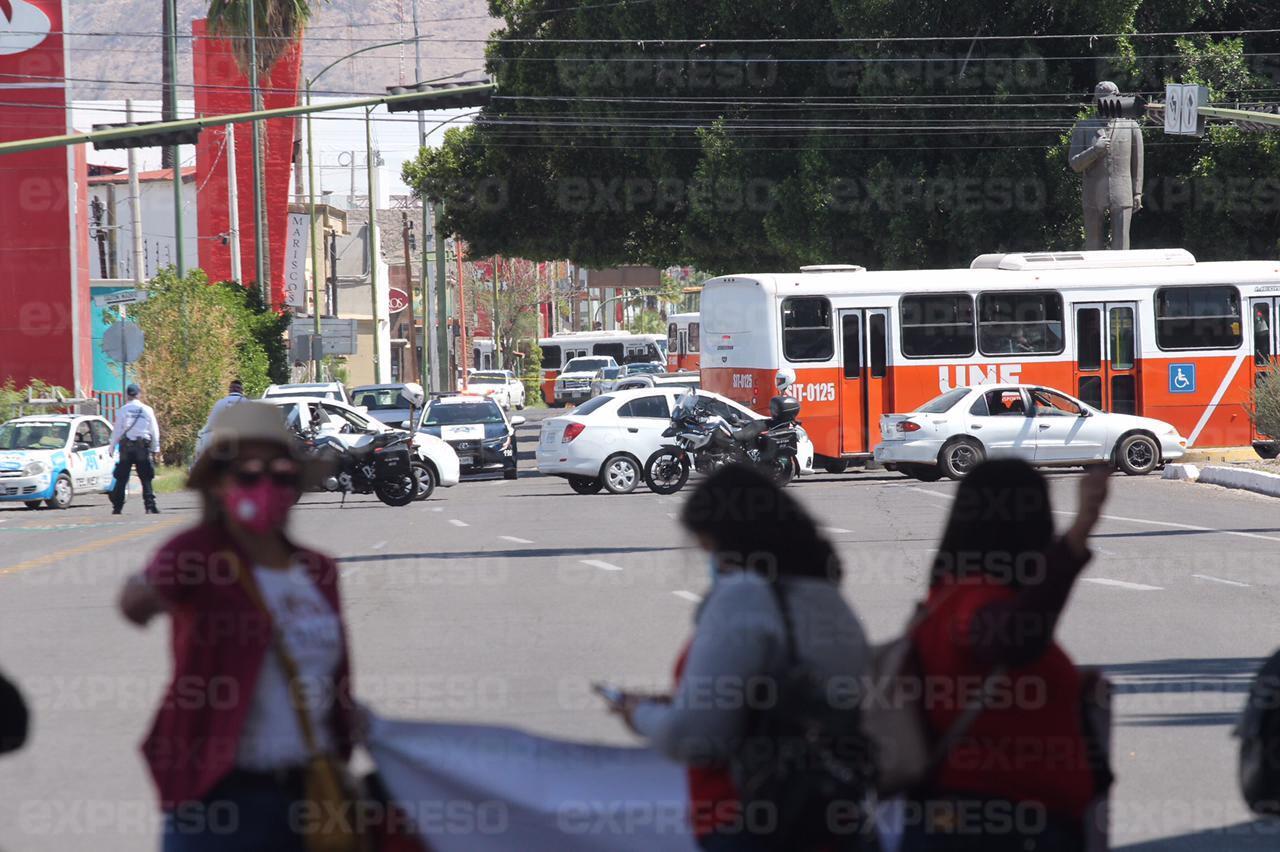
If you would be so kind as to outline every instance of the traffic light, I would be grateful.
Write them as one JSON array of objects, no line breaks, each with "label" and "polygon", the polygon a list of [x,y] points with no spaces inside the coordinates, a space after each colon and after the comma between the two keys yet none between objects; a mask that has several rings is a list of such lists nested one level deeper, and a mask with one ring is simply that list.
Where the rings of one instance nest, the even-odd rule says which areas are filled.
[{"label": "traffic light", "polygon": [[93,143],[95,150],[122,149],[160,146],[191,145],[196,143],[201,130],[198,126],[174,128],[150,129],[153,125],[161,125],[165,122],[130,122],[111,124],[94,124],[94,132],[135,128],[137,132],[121,137],[104,140],[95,140]]},{"label": "traffic light", "polygon": [[1101,98],[1098,102],[1098,113],[1103,117],[1116,119],[1120,118],[1141,119],[1146,115],[1148,102],[1141,96],[1114,96]]},{"label": "traffic light", "polygon": [[[393,97],[418,93],[423,96],[419,98],[407,98],[387,103],[387,110],[391,113],[414,112],[421,110],[442,110],[485,106],[490,102],[493,86],[492,81],[486,77],[481,79],[440,83],[423,83],[406,87],[387,87],[387,93]],[[475,91],[476,86],[488,86],[489,88]],[[470,89],[470,91],[453,92],[460,89]]]}]

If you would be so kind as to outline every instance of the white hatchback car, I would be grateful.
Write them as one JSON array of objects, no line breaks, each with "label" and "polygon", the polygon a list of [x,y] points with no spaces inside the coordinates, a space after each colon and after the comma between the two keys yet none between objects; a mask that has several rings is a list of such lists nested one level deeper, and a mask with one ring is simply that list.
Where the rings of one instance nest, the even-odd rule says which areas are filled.
[{"label": "white hatchback car", "polygon": [[987,458],[1016,457],[1038,466],[1067,466],[1106,461],[1129,475],[1142,475],[1185,454],[1187,441],[1171,424],[1151,418],[1103,412],[1061,392],[1038,385],[998,384],[953,388],[907,414],[891,414],[881,417],[882,440],[874,449],[875,461],[915,478],[931,482],[945,476],[958,480]]},{"label": "white hatchback car", "polygon": [[[289,397],[275,397],[261,400],[284,409],[287,424],[293,429],[304,432],[314,427],[320,432],[334,435],[347,446],[355,445],[369,434],[391,431],[391,427],[367,415],[357,408],[342,402],[325,398]],[[450,445],[437,437],[417,432],[413,438],[414,457],[413,461],[418,470],[420,485],[417,499],[425,499],[430,496],[436,486],[451,487],[458,484],[460,477],[459,457]]]},{"label": "white hatchback car", "polygon": [[[682,387],[653,387],[620,391],[594,397],[568,413],[543,421],[536,457],[540,473],[566,478],[575,492],[594,495],[604,488],[615,494],[630,493],[643,481],[644,462],[665,443],[662,433],[668,428],[674,401],[688,389]],[[718,414],[735,423],[768,419],[725,397],[706,391],[697,390],[698,396],[712,400]],[[813,471],[814,446],[801,429],[797,460],[803,475]]]}]

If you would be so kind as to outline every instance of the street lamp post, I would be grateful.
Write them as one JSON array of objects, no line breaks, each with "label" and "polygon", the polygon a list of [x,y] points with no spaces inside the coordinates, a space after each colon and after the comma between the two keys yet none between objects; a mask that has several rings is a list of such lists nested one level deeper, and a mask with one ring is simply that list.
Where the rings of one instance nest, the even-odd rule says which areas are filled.
[{"label": "street lamp post", "polygon": [[[255,264],[255,276],[264,304],[270,308],[271,302],[270,286],[267,280],[264,231],[265,222],[262,175],[263,165],[261,155],[262,144],[261,121],[255,120],[251,123],[253,187],[252,192],[254,210]],[[256,111],[262,108],[259,86],[256,41],[256,0],[249,0],[248,4],[250,60],[249,65],[251,108]]]}]

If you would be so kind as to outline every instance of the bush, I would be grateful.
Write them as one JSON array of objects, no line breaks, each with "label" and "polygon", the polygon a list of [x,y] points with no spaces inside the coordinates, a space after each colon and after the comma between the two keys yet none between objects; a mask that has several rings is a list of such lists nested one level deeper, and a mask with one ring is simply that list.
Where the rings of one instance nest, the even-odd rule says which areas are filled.
[{"label": "bush", "polygon": [[195,269],[180,279],[171,267],[158,273],[149,284],[151,298],[131,309],[131,318],[137,321],[145,334],[146,348],[133,371],[144,391],[144,400],[155,409],[161,432],[162,454],[168,464],[183,464],[192,457],[197,436],[214,402],[225,394],[229,381],[238,376],[244,383],[246,395],[257,396],[271,383],[277,364],[264,340],[283,351],[283,326],[289,318],[263,309],[255,291],[227,281],[211,286],[203,272]]},{"label": "bush", "polygon": [[1280,370],[1280,362],[1262,374],[1253,391],[1252,398],[1251,417],[1259,433],[1271,438],[1280,440]]},{"label": "bush", "polygon": [[66,389],[48,384],[38,379],[32,379],[27,387],[18,388],[13,379],[9,377],[0,388],[0,424],[22,415],[46,413],[50,410],[43,406],[32,406],[27,403],[29,393],[36,398],[48,399],[60,394],[63,398],[73,396]]},{"label": "bush", "polygon": [[542,350],[537,339],[529,339],[523,349],[524,353],[523,368],[520,377],[526,392],[526,404],[542,400],[541,375]]}]

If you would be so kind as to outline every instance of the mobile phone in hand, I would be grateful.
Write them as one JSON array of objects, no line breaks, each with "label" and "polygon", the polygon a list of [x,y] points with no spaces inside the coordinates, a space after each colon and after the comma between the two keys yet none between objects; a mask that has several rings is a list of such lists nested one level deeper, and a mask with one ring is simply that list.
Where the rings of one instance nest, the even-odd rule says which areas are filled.
[{"label": "mobile phone in hand", "polygon": [[624,699],[624,692],[618,688],[602,682],[594,682],[591,688],[606,701],[613,705],[619,705],[623,703]]}]

